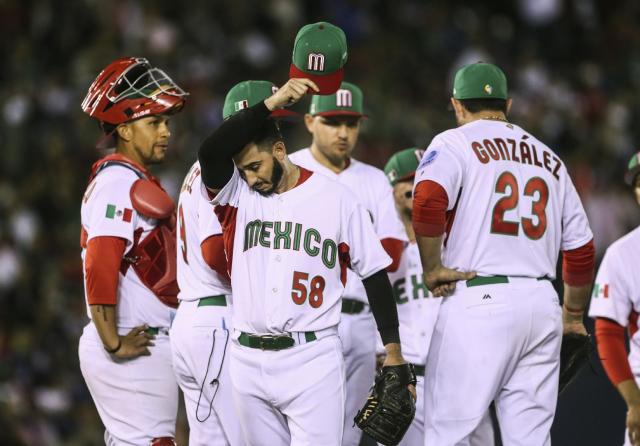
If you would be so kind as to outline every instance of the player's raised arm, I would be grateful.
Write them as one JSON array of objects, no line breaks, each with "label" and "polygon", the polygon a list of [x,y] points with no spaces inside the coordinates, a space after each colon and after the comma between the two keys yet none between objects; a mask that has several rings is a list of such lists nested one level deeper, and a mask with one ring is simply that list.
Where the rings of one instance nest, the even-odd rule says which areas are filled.
[{"label": "player's raised arm", "polygon": [[253,140],[273,110],[277,108],[291,105],[301,99],[310,88],[318,92],[318,87],[311,81],[307,79],[291,79],[264,102],[260,102],[233,115],[226,120],[204,141],[199,150],[198,156],[202,170],[202,179],[207,188],[215,190],[220,189],[229,181],[234,171],[233,156],[240,152],[243,148]]}]

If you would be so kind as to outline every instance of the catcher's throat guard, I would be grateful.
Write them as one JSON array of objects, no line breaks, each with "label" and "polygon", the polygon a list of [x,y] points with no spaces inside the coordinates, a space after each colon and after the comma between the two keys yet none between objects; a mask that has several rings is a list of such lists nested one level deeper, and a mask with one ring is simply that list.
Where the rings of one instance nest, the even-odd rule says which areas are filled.
[{"label": "catcher's throat guard", "polygon": [[415,415],[415,401],[408,388],[409,384],[416,385],[416,376],[412,364],[403,364],[394,366],[385,366],[379,372],[372,389],[363,408],[355,415],[354,422],[360,429],[379,443],[388,446],[395,446],[400,442],[411,424]]}]

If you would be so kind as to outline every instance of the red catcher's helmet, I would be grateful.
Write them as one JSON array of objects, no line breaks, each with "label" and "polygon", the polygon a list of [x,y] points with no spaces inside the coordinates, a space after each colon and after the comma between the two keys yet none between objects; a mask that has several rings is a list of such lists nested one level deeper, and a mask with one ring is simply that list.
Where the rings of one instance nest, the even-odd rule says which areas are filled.
[{"label": "red catcher's helmet", "polygon": [[145,116],[179,111],[184,104],[187,93],[183,90],[162,70],[151,66],[145,58],[126,57],[119,59],[106,66],[90,86],[88,92],[81,105],[83,111],[93,118],[111,124],[116,125],[137,119]]}]

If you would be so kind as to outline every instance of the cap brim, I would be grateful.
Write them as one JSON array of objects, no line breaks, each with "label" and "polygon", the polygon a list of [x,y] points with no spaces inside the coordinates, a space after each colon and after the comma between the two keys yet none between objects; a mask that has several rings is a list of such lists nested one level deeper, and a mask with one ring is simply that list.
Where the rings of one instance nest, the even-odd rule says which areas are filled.
[{"label": "cap brim", "polygon": [[290,66],[289,78],[306,78],[314,82],[318,86],[319,90],[318,92],[312,91],[310,92],[314,94],[325,95],[330,95],[336,93],[342,82],[344,74],[343,67],[333,73],[325,75],[318,75],[307,73],[299,69],[292,63]]},{"label": "cap brim", "polygon": [[315,116],[349,116],[364,117],[368,117],[368,115],[356,112],[344,110],[330,110],[328,111],[319,112],[312,115]]}]

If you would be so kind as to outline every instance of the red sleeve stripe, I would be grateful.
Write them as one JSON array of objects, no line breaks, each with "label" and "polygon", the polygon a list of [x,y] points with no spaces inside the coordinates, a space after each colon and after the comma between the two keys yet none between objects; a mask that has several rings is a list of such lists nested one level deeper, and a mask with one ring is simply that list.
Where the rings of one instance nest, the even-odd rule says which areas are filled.
[{"label": "red sleeve stripe", "polygon": [[387,272],[394,272],[398,269],[404,248],[405,244],[403,241],[397,239],[391,238],[387,238],[380,240],[383,247],[392,260],[392,263],[386,268]]},{"label": "red sleeve stripe", "polygon": [[429,237],[437,237],[445,233],[446,215],[446,210],[448,206],[448,197],[445,190],[438,183],[428,180],[420,182],[415,188],[412,217],[414,229],[417,235]]},{"label": "red sleeve stripe", "polygon": [[102,236],[91,239],[88,243],[85,254],[85,281],[88,305],[117,305],[117,291],[119,279],[119,271],[126,245],[126,241],[120,237]]},{"label": "red sleeve stripe", "polygon": [[594,278],[595,254],[593,239],[581,247],[571,250],[563,251],[563,281],[571,286],[582,286],[591,284]]},{"label": "red sleeve stripe", "polygon": [[628,361],[625,340],[624,327],[611,320],[603,318],[597,318],[595,328],[598,350],[600,358],[606,373],[613,384],[617,386],[619,383],[634,378]]},{"label": "red sleeve stripe", "polygon": [[228,268],[227,261],[224,249],[224,239],[221,233],[217,235],[210,236],[201,243],[201,249],[204,261],[212,269],[222,276],[228,278]]}]

